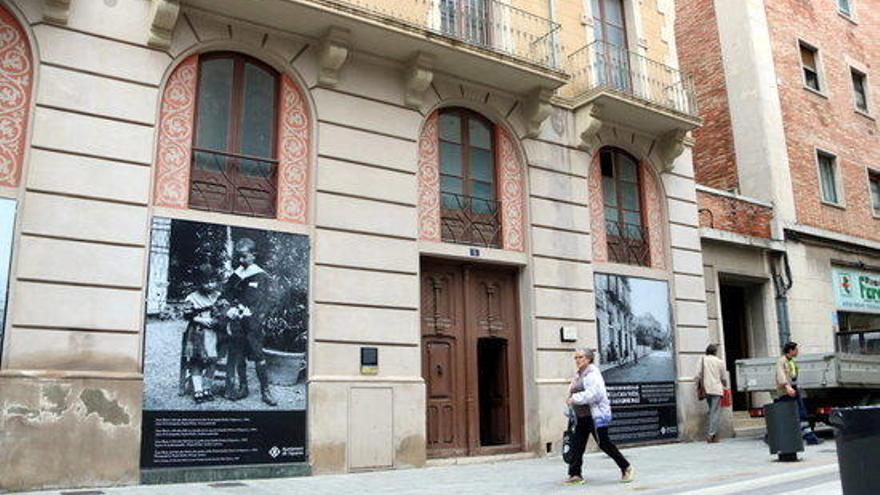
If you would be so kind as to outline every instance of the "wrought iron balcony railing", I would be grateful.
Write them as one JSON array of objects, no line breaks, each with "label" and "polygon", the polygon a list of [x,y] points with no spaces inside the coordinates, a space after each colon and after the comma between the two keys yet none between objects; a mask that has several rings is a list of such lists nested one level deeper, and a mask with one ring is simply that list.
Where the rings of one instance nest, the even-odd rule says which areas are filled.
[{"label": "wrought iron balcony railing", "polygon": [[650,266],[650,248],[647,228],[641,225],[615,221],[605,220],[608,253],[608,257],[611,262],[643,266]]},{"label": "wrought iron balcony railing", "polygon": [[271,217],[275,215],[276,177],[277,160],[200,148],[193,148],[189,203],[192,208],[217,212],[233,213],[250,216]]},{"label": "wrought iron balcony railing", "polygon": [[377,19],[381,22],[424,31],[550,69],[559,69],[557,38],[560,25],[553,21],[499,0],[304,0]]},{"label": "wrought iron balcony railing", "polygon": [[690,116],[697,116],[696,97],[692,78],[676,69],[633,52],[602,41],[597,41],[583,47],[570,55],[568,59],[569,68],[572,78],[569,90],[571,96],[575,97],[595,91],[608,90],[621,93],[676,112]]},{"label": "wrought iron balcony railing", "polygon": [[453,243],[501,248],[501,234],[500,203],[497,201],[472,197],[448,192],[441,192],[441,236],[443,241]]}]

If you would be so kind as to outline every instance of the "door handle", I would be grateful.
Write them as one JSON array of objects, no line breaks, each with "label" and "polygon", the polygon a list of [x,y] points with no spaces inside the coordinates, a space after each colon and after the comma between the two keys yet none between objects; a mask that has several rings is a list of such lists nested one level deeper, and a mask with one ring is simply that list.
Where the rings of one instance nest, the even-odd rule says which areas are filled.
[{"label": "door handle", "polygon": [[436,372],[438,376],[442,376],[443,374],[443,370],[442,366],[438,364],[437,366],[436,364]]}]

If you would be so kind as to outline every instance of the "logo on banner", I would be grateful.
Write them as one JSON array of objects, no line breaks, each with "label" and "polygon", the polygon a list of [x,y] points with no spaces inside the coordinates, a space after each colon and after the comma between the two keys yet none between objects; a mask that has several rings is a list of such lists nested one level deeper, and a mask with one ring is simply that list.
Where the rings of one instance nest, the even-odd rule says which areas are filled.
[{"label": "logo on banner", "polygon": [[281,449],[280,449],[276,446],[274,446],[269,449],[268,453],[273,459],[278,457],[281,453]]},{"label": "logo on banner", "polygon": [[844,272],[839,272],[838,277],[838,282],[840,293],[843,297],[853,297],[853,289],[854,291],[852,275],[848,273]]}]

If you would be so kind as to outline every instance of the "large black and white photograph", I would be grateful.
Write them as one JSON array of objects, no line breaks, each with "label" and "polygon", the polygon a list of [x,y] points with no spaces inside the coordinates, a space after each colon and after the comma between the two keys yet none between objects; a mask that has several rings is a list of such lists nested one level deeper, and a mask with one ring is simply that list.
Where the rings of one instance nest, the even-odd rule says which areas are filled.
[{"label": "large black and white photograph", "polygon": [[[144,448],[156,468],[166,456],[169,464],[273,462],[286,444],[258,425],[275,429],[268,416],[258,417],[253,413],[299,413],[285,421],[286,434],[304,438],[305,423],[308,329],[309,245],[307,236],[174,219],[154,218],[152,228],[144,348]],[[212,454],[225,450],[217,444],[187,450],[150,448],[168,444],[166,435],[216,436],[220,432],[238,431],[240,435],[227,441],[246,445],[252,451],[218,457]],[[290,457],[302,457],[304,446]]]},{"label": "large black and white photograph", "polygon": [[677,435],[677,422],[675,404],[675,377],[674,346],[667,281],[598,273],[595,277],[596,312],[599,350],[599,365],[606,382],[615,417],[609,432],[614,440],[626,443],[672,438]]},{"label": "large black and white photograph", "polygon": [[0,349],[2,349],[3,339],[3,333],[5,326],[7,295],[9,283],[9,272],[12,253],[13,235],[15,224],[16,201],[9,199],[0,198]]},{"label": "large black and white photograph", "polygon": [[600,368],[607,382],[664,381],[674,380],[673,341],[670,322],[670,313],[667,283],[663,281],[604,274],[595,274],[597,320],[600,348]]}]

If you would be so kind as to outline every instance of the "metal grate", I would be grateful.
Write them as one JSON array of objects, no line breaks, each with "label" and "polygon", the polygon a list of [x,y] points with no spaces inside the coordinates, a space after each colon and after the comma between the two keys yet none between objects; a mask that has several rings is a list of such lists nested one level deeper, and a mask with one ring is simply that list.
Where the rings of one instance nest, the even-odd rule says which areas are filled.
[{"label": "metal grate", "polygon": [[501,234],[500,203],[494,200],[478,198],[447,192],[441,192],[441,201],[442,205],[441,218],[442,240],[446,242],[497,248],[501,247]]},{"label": "metal grate", "polygon": [[229,488],[244,487],[249,486],[245,483],[236,481],[231,481],[227,482],[221,482],[209,483],[208,486],[212,488]]},{"label": "metal grate", "polygon": [[648,229],[641,225],[606,220],[606,232],[609,260],[613,262],[642,266],[650,266],[650,254],[648,234]]}]

